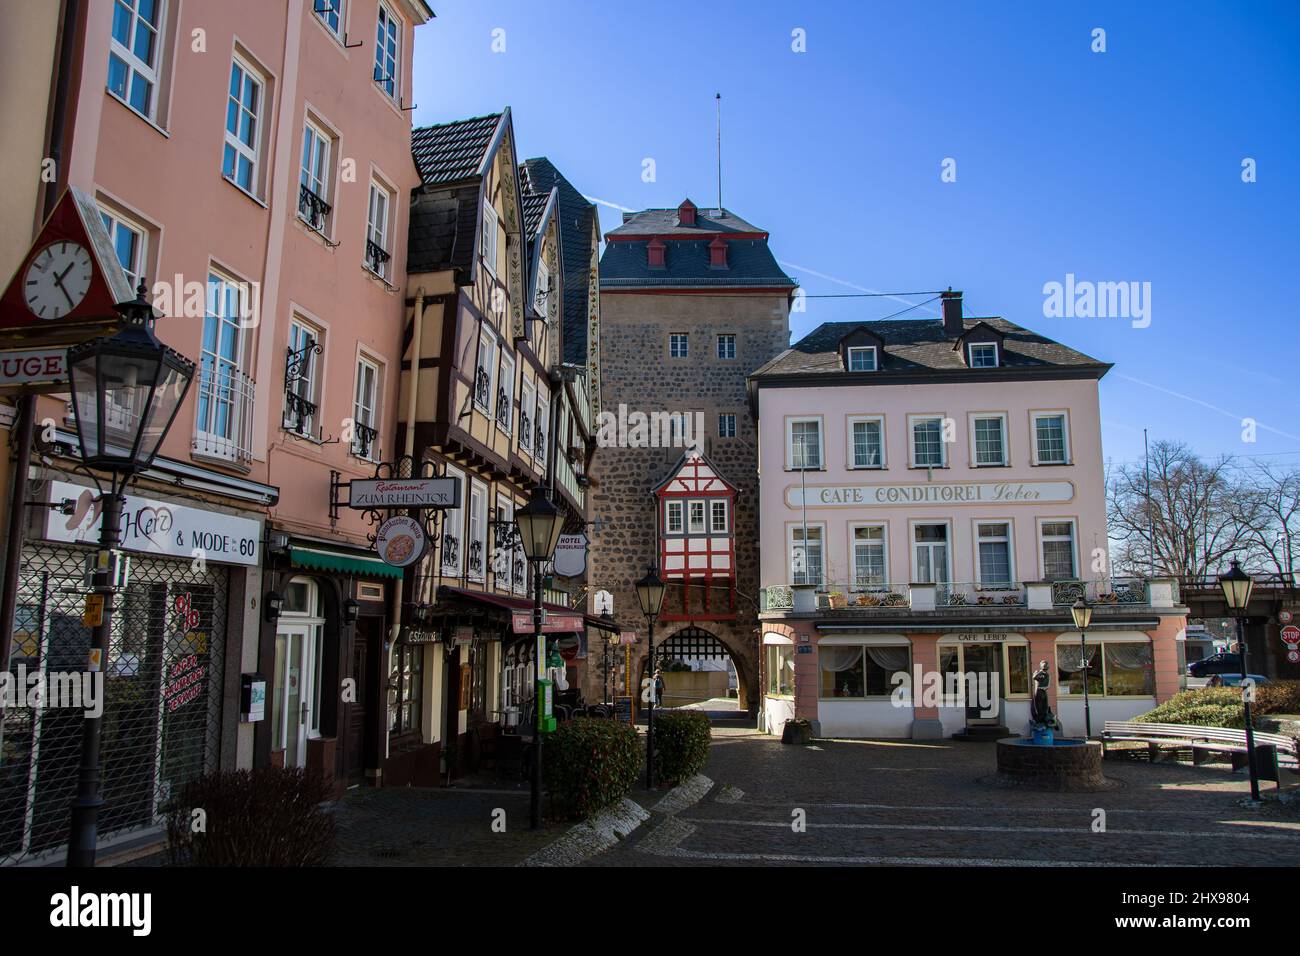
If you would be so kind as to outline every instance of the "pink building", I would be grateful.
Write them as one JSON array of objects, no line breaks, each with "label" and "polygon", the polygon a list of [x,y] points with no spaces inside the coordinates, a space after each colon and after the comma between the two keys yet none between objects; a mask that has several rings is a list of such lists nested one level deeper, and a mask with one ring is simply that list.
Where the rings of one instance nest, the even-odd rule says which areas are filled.
[{"label": "pink building", "polygon": [[[128,490],[127,520],[166,514],[174,533],[130,537],[133,575],[119,602],[122,633],[109,649],[110,719],[105,741],[105,834],[153,826],[168,794],[198,772],[218,766],[314,765],[343,785],[376,774],[385,757],[388,723],[384,642],[395,621],[389,602],[396,570],[376,558],[362,514],[334,504],[337,484],[375,475],[376,463],[393,456],[404,327],[408,196],[420,181],[411,157],[410,110],[414,29],[434,16],[424,0],[228,0],[216,4],[191,0],[23,3],[5,30],[26,42],[6,51],[5,75],[50,76],[48,89],[30,99],[31,129],[45,129],[45,155],[61,157],[26,210],[5,209],[22,228],[36,227],[67,186],[92,196],[130,285],[145,281],[160,316],[158,336],[197,363],[195,379],[154,466]],[[43,668],[84,657],[79,599],[67,587],[81,581],[96,519],[79,506],[71,516],[43,511],[26,536],[15,616],[13,657]],[[22,832],[0,834],[0,858],[39,853],[61,842],[66,813],[44,806],[69,781],[60,757],[49,757],[57,735],[79,728],[37,727],[30,742],[27,822]],[[76,437],[65,394],[39,398],[38,465],[19,477],[31,500],[89,502],[88,477],[75,471]],[[265,719],[240,719],[243,685],[259,677],[266,682]],[[171,709],[171,690],[199,666],[198,692]],[[204,529],[238,542],[233,552],[191,546]],[[0,271],[20,269],[26,243],[17,242]],[[35,181],[42,170],[25,168],[22,181]]]},{"label": "pink building", "polygon": [[[1108,572],[1106,518],[1097,383],[1111,366],[1000,318],[963,318],[961,293],[944,293],[942,319],[824,324],[753,374],[750,381],[759,420],[764,728],[775,734],[793,716],[816,721],[826,737],[919,737],[1003,735],[1027,729],[1032,673],[1047,660],[1051,678],[1049,697],[1068,734],[1085,730],[1083,650],[1068,607],[1081,597],[1095,608],[1087,639],[1091,726],[1144,712],[1178,691],[1185,608],[1178,606],[1171,581],[1115,580]],[[972,693],[945,695],[959,676]]]}]

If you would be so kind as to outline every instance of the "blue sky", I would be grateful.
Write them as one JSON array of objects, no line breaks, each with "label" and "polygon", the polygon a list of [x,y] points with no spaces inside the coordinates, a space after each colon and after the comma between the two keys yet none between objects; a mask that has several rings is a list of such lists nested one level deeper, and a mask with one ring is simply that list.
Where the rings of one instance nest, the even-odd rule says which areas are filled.
[{"label": "blue sky", "polygon": [[[723,204],[770,232],[772,248],[808,295],[963,289],[968,314],[998,314],[1116,365],[1101,384],[1104,448],[1116,462],[1141,458],[1143,437],[1184,439],[1205,455],[1245,455],[1276,463],[1300,463],[1300,298],[1289,291],[1300,265],[1300,125],[1300,4],[1186,2],[1129,4],[762,2],[432,0],[438,18],[416,32],[414,122],[421,125],[511,108],[522,157],[548,155],[584,194],[623,207],[673,206],[688,194],[701,206],[716,204],[715,92],[723,96]],[[1150,326],[1136,329],[1128,318],[1045,318],[1043,285],[1072,273],[1077,280],[1150,282]],[[791,317],[795,339],[825,321],[881,318],[929,297],[808,299],[806,312]],[[1259,422],[1254,443],[1241,440],[1245,416]],[[621,220],[617,209],[600,207],[606,232]],[[1242,183],[1244,158],[1255,159],[1257,182]],[[941,182],[941,163],[956,161],[956,182]],[[1092,52],[1094,28],[1105,29],[1106,52]],[[655,182],[641,179],[645,158],[655,160]],[[793,52],[795,29],[805,30],[806,52]],[[928,305],[907,315],[938,314]]]}]

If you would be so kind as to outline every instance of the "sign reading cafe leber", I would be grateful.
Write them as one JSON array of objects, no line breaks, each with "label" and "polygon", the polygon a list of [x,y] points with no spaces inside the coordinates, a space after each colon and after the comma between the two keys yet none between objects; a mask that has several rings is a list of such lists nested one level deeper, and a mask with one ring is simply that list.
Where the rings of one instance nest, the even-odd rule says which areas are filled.
[{"label": "sign reading cafe leber", "polygon": [[786,491],[787,504],[792,507],[809,507],[980,504],[984,503],[1015,504],[1062,503],[1074,499],[1074,487],[1070,481],[1050,481],[1028,482],[992,482],[931,483],[789,487]]}]

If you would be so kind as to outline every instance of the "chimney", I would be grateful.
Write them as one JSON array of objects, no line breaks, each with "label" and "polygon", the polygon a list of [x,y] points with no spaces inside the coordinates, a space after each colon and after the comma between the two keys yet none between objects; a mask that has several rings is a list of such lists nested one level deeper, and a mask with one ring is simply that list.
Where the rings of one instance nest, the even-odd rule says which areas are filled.
[{"label": "chimney", "polygon": [[942,305],[942,321],[945,334],[954,338],[962,335],[964,331],[962,301],[962,292],[950,289],[941,293]]}]

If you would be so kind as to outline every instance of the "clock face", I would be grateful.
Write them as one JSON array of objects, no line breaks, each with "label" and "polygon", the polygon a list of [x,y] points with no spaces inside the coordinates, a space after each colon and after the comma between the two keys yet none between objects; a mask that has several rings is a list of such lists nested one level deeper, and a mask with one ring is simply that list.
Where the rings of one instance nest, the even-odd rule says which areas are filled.
[{"label": "clock face", "polygon": [[39,319],[58,319],[70,313],[82,300],[89,289],[93,271],[92,259],[86,248],[72,241],[58,241],[42,249],[32,261],[25,276],[24,295],[27,306]]}]

